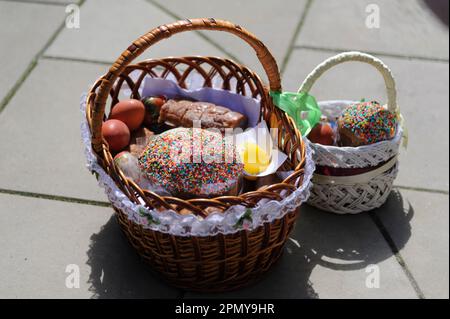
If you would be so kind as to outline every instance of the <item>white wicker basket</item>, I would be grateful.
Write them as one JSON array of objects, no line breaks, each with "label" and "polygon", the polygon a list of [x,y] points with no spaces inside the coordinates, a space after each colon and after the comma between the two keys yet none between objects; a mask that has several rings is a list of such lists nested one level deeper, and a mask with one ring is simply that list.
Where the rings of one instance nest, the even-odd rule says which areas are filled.
[{"label": "white wicker basket", "polygon": [[[399,125],[394,139],[358,147],[346,147],[326,146],[310,142],[313,153],[313,158],[317,166],[324,166],[338,169],[361,168],[374,168],[362,174],[347,176],[327,176],[316,173],[313,178],[313,186],[308,203],[323,210],[340,214],[353,214],[371,210],[380,206],[386,201],[398,172],[398,162],[397,157],[403,133],[401,125]],[[358,52],[346,52],[330,58],[315,68],[305,80],[298,91],[308,93],[313,85],[322,74],[331,68],[341,63],[354,61],[367,63],[373,66],[383,75],[386,86],[388,100],[387,107],[390,111],[400,114],[397,104],[395,82],[392,74],[388,67],[380,60],[370,55]],[[352,101],[326,101],[318,103],[324,115],[330,118],[335,118],[341,113],[342,109],[352,103]]]}]

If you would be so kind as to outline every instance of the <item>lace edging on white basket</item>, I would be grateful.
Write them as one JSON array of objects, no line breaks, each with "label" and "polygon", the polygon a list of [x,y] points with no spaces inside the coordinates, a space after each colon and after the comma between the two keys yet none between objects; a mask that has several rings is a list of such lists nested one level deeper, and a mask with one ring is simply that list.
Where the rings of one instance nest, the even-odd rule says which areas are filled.
[{"label": "lace edging on white basket", "polygon": [[[316,165],[329,166],[343,168],[362,168],[370,166],[374,166],[387,161],[398,154],[403,135],[403,128],[398,124],[395,137],[391,140],[381,141],[373,144],[356,147],[346,147],[330,146],[313,143],[310,144],[313,152],[313,158]],[[333,101],[320,101],[319,105],[324,115],[331,119],[336,118],[346,106],[356,103],[356,101],[338,100]]]},{"label": "lace edging on white basket", "polygon": [[[306,162],[303,183],[300,187],[280,201],[270,200],[262,200],[253,208],[247,208],[241,205],[232,206],[223,213],[213,213],[204,219],[193,214],[181,215],[172,210],[162,211],[151,210],[142,205],[135,204],[120,190],[111,178],[98,163],[91,146],[91,133],[86,118],[86,94],[81,97],[81,110],[83,117],[81,128],[81,132],[88,169],[92,172],[97,174],[99,186],[105,189],[106,194],[112,205],[126,213],[129,219],[147,229],[178,236],[211,236],[219,234],[232,234],[244,229],[253,230],[268,222],[278,219],[293,211],[308,199],[312,185],[311,180],[315,168],[309,143],[306,143]],[[283,197],[283,193],[279,194]]]},{"label": "lace edging on white basket", "polygon": [[[316,165],[338,168],[352,168],[373,167],[383,163],[379,168],[366,173],[342,177],[327,177],[316,175],[308,203],[323,210],[341,214],[358,213],[381,206],[386,200],[398,172],[398,164],[397,157],[403,134],[402,118],[397,100],[396,84],[391,70],[379,59],[366,53],[356,52],[345,52],[329,58],[320,64],[308,75],[299,88],[299,93],[308,93],[319,78],[326,72],[337,65],[349,62],[359,62],[373,66],[383,77],[385,84],[387,96],[386,108],[391,112],[398,115],[399,121],[394,139],[357,147],[344,147],[326,146],[318,144],[310,144],[313,151],[313,157]],[[340,115],[343,108],[355,102],[342,100],[340,101],[326,101],[319,103],[322,113],[331,120],[335,120]]]}]

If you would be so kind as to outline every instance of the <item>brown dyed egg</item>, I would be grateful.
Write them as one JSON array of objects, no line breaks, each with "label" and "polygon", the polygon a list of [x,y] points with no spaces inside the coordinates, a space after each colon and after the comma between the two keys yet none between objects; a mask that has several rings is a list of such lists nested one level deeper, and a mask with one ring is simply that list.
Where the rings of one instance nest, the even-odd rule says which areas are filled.
[{"label": "brown dyed egg", "polygon": [[125,100],[121,101],[113,106],[109,119],[116,119],[121,121],[127,125],[130,131],[132,131],[140,127],[144,120],[145,112],[145,108],[144,104],[140,101],[135,99]]},{"label": "brown dyed egg", "polygon": [[118,152],[122,150],[129,144],[130,138],[130,131],[127,126],[121,121],[115,119],[111,119],[103,123],[102,128],[102,134],[105,139],[108,143],[110,150],[114,152]]},{"label": "brown dyed egg", "polygon": [[329,124],[325,123],[318,123],[311,131],[308,136],[308,138],[311,142],[324,145],[333,145],[334,143],[334,134],[333,130]]}]

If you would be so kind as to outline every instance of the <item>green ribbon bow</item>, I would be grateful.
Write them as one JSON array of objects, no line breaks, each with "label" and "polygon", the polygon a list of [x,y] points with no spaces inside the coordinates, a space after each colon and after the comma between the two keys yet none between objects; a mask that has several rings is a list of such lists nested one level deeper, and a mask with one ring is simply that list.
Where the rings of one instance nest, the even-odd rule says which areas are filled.
[{"label": "green ribbon bow", "polygon": [[302,136],[306,136],[312,129],[315,125],[319,123],[322,113],[314,96],[307,94],[309,93],[277,92],[271,91],[270,94],[275,105],[285,112],[293,119]]}]

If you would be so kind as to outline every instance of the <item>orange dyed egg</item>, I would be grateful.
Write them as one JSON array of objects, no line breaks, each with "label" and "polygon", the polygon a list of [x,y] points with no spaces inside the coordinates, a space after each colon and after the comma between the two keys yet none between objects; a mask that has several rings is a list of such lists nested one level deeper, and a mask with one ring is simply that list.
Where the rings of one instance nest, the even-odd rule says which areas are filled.
[{"label": "orange dyed egg", "polygon": [[334,134],[333,130],[329,124],[323,123],[318,123],[311,131],[308,136],[308,138],[311,142],[320,144],[325,145],[333,145],[334,143]]},{"label": "orange dyed egg", "polygon": [[125,100],[121,101],[115,105],[113,107],[109,118],[119,120],[126,124],[131,132],[132,131],[140,127],[144,120],[145,112],[145,108],[144,104],[140,101],[135,99]]},{"label": "orange dyed egg", "polygon": [[111,119],[103,123],[102,128],[102,134],[105,139],[108,143],[110,150],[114,152],[118,152],[122,150],[129,144],[130,140],[130,131],[127,126],[121,121],[115,119]]}]

